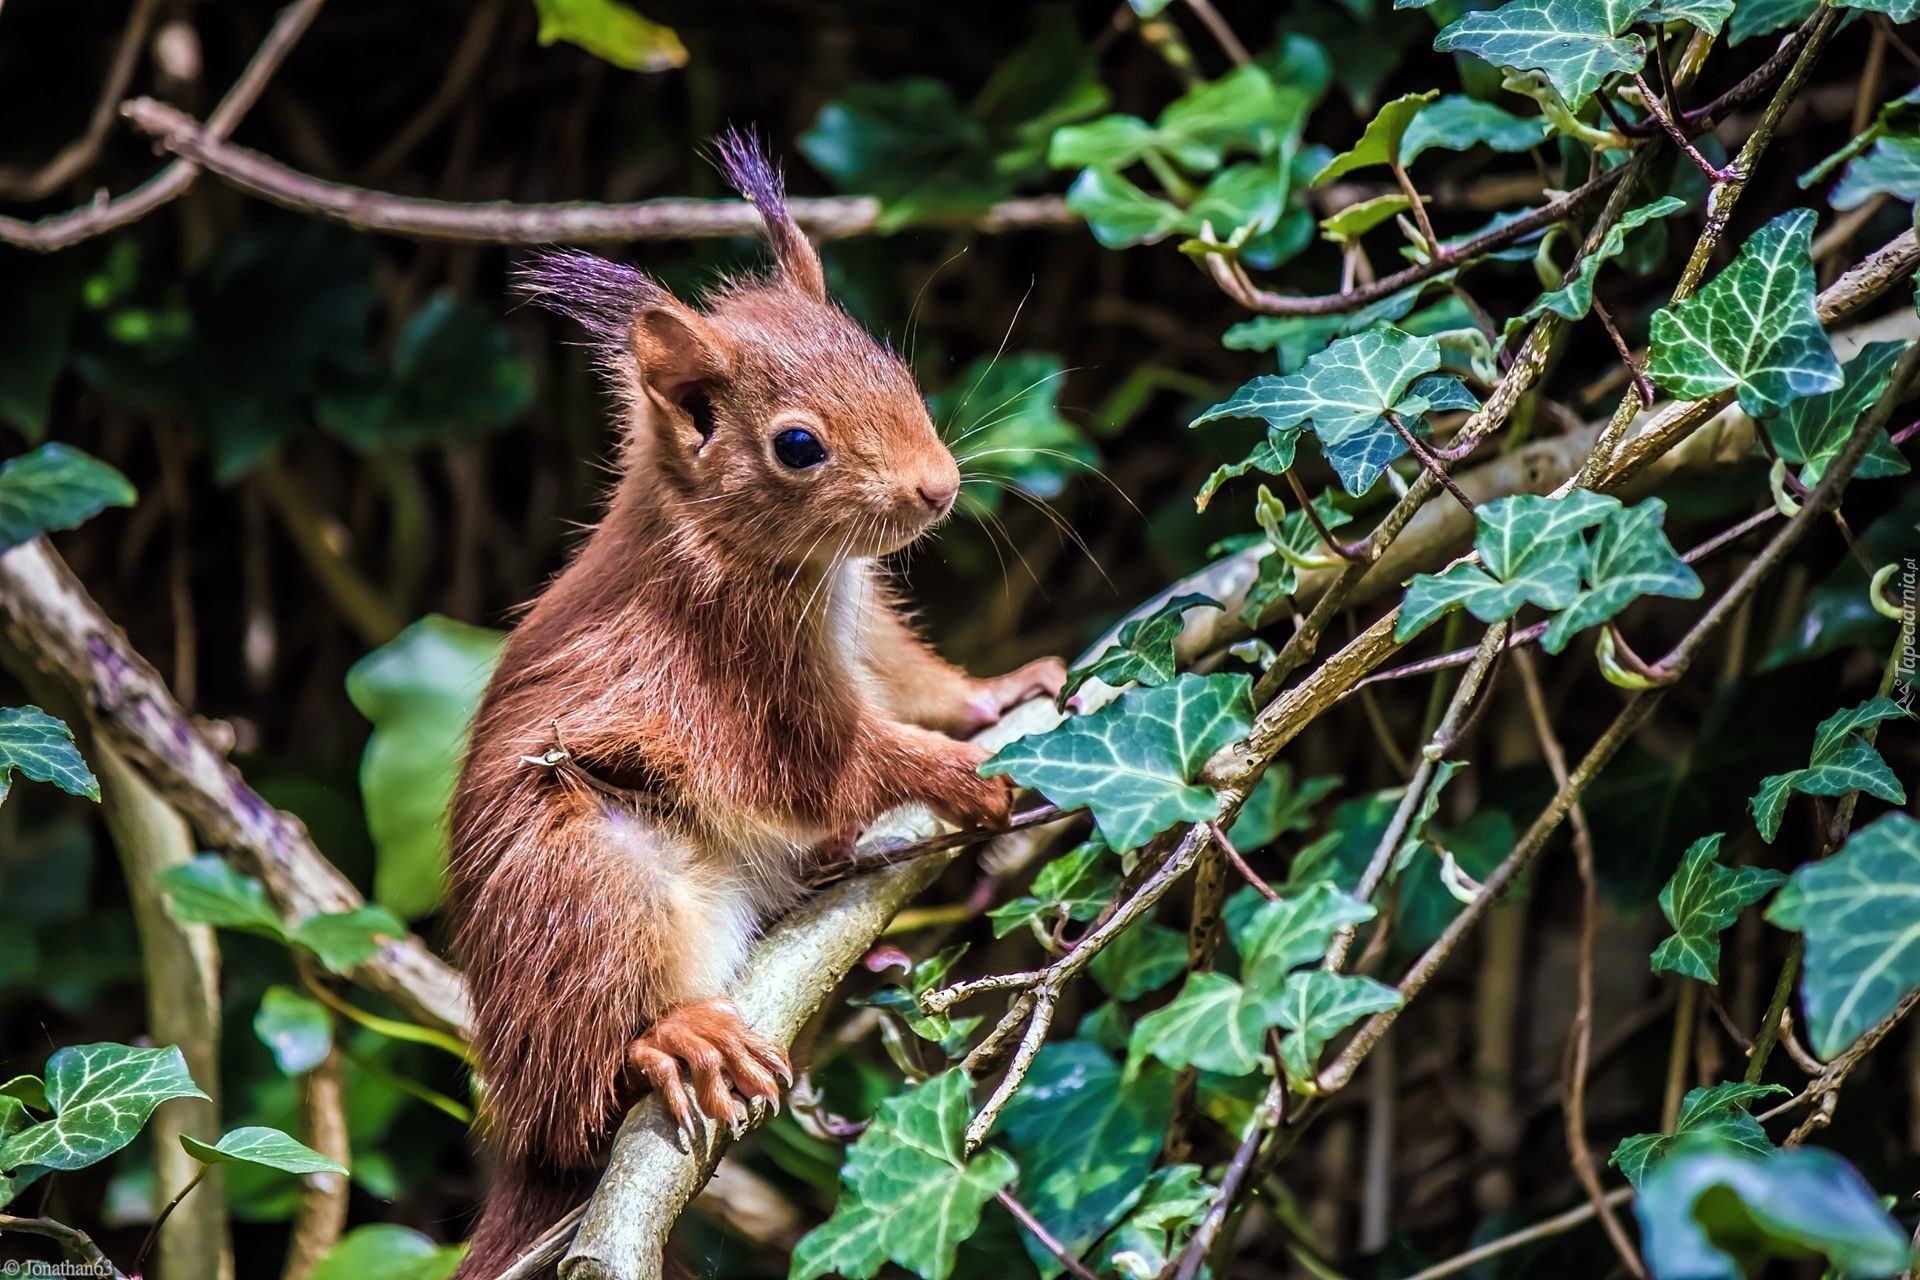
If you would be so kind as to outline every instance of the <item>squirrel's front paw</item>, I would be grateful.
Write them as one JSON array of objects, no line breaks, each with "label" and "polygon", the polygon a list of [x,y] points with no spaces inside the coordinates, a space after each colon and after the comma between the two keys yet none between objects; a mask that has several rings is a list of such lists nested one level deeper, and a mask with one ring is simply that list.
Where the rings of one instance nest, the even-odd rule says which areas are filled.
[{"label": "squirrel's front paw", "polygon": [[628,1071],[657,1091],[689,1144],[697,1136],[696,1109],[713,1120],[738,1129],[747,1114],[735,1094],[748,1100],[760,1099],[778,1108],[783,1083],[790,1085],[794,1076],[784,1048],[749,1027],[729,1001],[713,999],[676,1007],[636,1038],[628,1047]]},{"label": "squirrel's front paw", "polygon": [[1016,670],[1000,676],[970,681],[964,709],[955,728],[964,734],[970,734],[998,722],[1004,713],[1029,700],[1038,697],[1056,697],[1066,682],[1067,672],[1066,664],[1056,656],[1031,661]]},{"label": "squirrel's front paw", "polygon": [[1012,779],[1004,776],[984,777],[979,775],[978,768],[991,754],[983,749],[967,744],[955,744],[958,748],[927,801],[941,819],[960,829],[1003,830],[1010,825],[1015,787]]}]

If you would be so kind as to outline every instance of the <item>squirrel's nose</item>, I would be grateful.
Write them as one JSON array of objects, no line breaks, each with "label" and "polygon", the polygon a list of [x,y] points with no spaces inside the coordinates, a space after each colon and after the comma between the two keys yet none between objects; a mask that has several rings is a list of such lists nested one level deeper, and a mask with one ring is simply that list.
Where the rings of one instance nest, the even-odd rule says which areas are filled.
[{"label": "squirrel's nose", "polygon": [[952,505],[958,490],[958,480],[944,478],[937,481],[928,482],[924,481],[917,485],[917,493],[930,512],[943,513]]}]

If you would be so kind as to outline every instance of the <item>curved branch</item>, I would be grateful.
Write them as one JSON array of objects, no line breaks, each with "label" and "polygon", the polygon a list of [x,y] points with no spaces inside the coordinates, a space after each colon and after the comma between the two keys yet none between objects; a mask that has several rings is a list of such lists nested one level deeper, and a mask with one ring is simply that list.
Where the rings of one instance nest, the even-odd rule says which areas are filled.
[{"label": "curved branch", "polygon": [[[469,203],[396,195],[318,179],[249,149],[235,146],[178,109],[146,97],[125,103],[122,113],[138,128],[154,136],[162,146],[241,191],[283,207],[336,220],[357,228],[431,240],[493,244],[530,244],[714,238],[759,235],[760,215],[745,200],[709,200],[669,197],[624,204],[583,201],[519,204],[504,202]],[[883,205],[872,196],[791,199],[787,204],[796,221],[816,239],[843,238],[882,230]],[[1002,201],[976,217],[963,216],[951,222],[991,233],[1033,228],[1056,229],[1080,224],[1059,196],[1039,196]]]},{"label": "curved branch", "polygon": [[113,55],[112,63],[84,132],[37,169],[0,169],[0,199],[30,202],[45,199],[85,171],[95,162],[117,115],[117,106],[124,96],[138,66],[139,56],[160,3],[156,0],[138,0]]}]

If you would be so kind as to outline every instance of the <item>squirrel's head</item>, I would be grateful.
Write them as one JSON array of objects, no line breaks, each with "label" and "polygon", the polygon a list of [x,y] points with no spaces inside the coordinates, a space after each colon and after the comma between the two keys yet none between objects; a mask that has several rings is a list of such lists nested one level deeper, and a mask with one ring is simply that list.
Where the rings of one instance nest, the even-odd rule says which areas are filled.
[{"label": "squirrel's head", "polygon": [[520,286],[531,299],[582,322],[598,340],[602,362],[627,406],[627,437],[622,453],[623,484],[636,484],[672,518],[688,522],[731,556],[784,566],[823,568],[846,558],[884,555],[904,547],[948,514],[958,494],[960,475],[905,364],[829,299],[819,255],[787,211],[781,178],[752,140],[732,132],[719,141],[720,160],[729,180],[760,212],[775,265],[768,278],[726,285],[696,308],[632,268],[572,250],[543,255],[521,273]]}]

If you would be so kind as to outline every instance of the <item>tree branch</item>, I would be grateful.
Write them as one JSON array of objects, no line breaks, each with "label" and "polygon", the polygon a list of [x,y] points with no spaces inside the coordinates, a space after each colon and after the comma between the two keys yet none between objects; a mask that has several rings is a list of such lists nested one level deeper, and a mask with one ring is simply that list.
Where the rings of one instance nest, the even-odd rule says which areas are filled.
[{"label": "tree branch", "polygon": [[[668,197],[626,204],[583,201],[522,204],[503,202],[468,203],[395,195],[314,178],[249,149],[235,146],[176,108],[146,97],[124,103],[122,114],[166,148],[237,189],[283,207],[336,220],[357,228],[429,240],[492,244],[539,244],[758,236],[761,216],[747,201]],[[881,231],[884,207],[871,196],[789,199],[788,208],[799,225],[820,241]],[[1058,196],[1036,196],[1003,201],[974,216],[932,221],[939,225],[963,225],[988,233],[1078,226],[1079,220]]]}]

